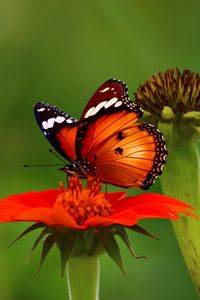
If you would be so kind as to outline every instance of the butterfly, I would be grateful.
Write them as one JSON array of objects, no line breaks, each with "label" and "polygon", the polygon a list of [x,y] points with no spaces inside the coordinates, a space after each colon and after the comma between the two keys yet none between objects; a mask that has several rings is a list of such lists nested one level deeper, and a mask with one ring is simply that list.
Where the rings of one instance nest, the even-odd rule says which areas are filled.
[{"label": "butterfly", "polygon": [[57,151],[62,156],[69,162],[63,169],[68,175],[77,175],[85,179],[88,175],[96,176],[100,181],[122,187],[136,187],[147,189],[152,185],[157,177],[162,173],[162,169],[166,159],[167,152],[163,136],[159,130],[153,125],[144,123],[136,123],[143,114],[142,108],[130,100],[128,94],[128,89],[124,82],[114,79],[110,79],[101,85],[93,95],[84,109],[79,121],[55,106],[42,102],[35,103],[34,109],[35,117],[40,128],[50,143]]}]

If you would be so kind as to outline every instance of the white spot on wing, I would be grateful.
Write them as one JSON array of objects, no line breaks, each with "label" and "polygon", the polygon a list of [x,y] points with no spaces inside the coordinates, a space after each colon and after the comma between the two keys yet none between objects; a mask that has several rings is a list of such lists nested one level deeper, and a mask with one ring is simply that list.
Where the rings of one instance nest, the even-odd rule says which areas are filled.
[{"label": "white spot on wing", "polygon": [[102,101],[104,102],[100,102],[95,108],[90,115],[90,116],[94,115],[100,111],[103,106],[104,108],[104,105],[108,102],[106,101]]},{"label": "white spot on wing", "polygon": [[66,122],[69,123],[73,123],[73,120],[71,119],[67,119]]},{"label": "white spot on wing", "polygon": [[106,88],[105,88],[99,92],[103,93],[109,90],[111,88],[108,87]]},{"label": "white spot on wing", "polygon": [[119,102],[116,102],[114,106],[117,107],[121,106],[122,105],[122,101],[117,101]]},{"label": "white spot on wing", "polygon": [[91,107],[87,112],[85,116],[85,118],[88,118],[91,114],[95,107]]},{"label": "white spot on wing", "polygon": [[46,131],[48,129],[48,125],[46,121],[43,121],[42,124],[43,127]]},{"label": "white spot on wing", "polygon": [[36,110],[39,112],[45,111],[45,108],[40,108]]},{"label": "white spot on wing", "polygon": [[47,120],[47,124],[48,128],[52,128],[54,126],[55,118],[50,118]]},{"label": "white spot on wing", "polygon": [[113,105],[113,104],[117,102],[118,98],[116,97],[111,98],[108,102],[107,100],[107,102],[104,106],[106,109]]},{"label": "white spot on wing", "polygon": [[65,117],[61,116],[57,116],[55,120],[55,122],[60,123],[64,122],[65,121]]}]

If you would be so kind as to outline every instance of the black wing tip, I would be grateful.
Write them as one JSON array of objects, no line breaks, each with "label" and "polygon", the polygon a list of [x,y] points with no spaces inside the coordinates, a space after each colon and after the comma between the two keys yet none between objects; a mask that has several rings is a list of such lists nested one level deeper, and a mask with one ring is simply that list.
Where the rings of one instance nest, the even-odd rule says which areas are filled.
[{"label": "black wing tip", "polygon": [[120,79],[114,78],[112,78],[107,81],[110,82],[108,81],[113,82],[121,84],[128,92],[128,87],[125,81],[124,81]]},{"label": "black wing tip", "polygon": [[40,101],[36,102],[33,106],[34,110],[36,108],[41,108],[46,107],[44,108],[49,107],[55,107],[55,106],[50,104],[46,102]]},{"label": "black wing tip", "polygon": [[67,115],[63,110],[52,104],[50,104],[46,102],[40,101],[42,102],[38,102],[34,104],[33,108],[35,113],[37,114],[43,111],[42,110],[42,109],[46,109],[57,112],[57,113],[61,113],[63,115]]},{"label": "black wing tip", "polygon": [[128,87],[126,83],[125,82],[125,81],[115,78],[111,78],[107,80],[102,84],[104,84],[109,82],[116,83],[117,83],[123,86],[128,93]]},{"label": "black wing tip", "polygon": [[125,82],[119,79],[115,78],[111,78],[109,79],[102,84],[104,84],[110,82],[118,83],[119,84],[123,87],[124,91],[124,95],[126,100],[127,101],[125,105],[128,107],[130,107],[130,111],[132,111],[132,110],[137,114],[138,118],[141,118],[143,114],[143,109],[137,104],[130,99],[129,94],[128,87]]},{"label": "black wing tip", "polygon": [[33,110],[35,113],[36,115],[38,113],[41,108],[46,108],[50,106],[51,106],[51,105],[42,101],[38,102],[36,102],[33,106]]},{"label": "black wing tip", "polygon": [[113,78],[109,80],[107,81],[109,81],[118,83],[122,85],[125,90],[126,96],[128,101],[132,102],[130,103],[134,105],[134,110],[137,114],[139,119],[140,118],[141,118],[143,114],[143,109],[137,104],[130,99],[129,94],[128,88],[127,84],[123,81],[119,79]]},{"label": "black wing tip", "polygon": [[126,83],[120,79],[118,79],[114,77],[112,78],[111,78],[108,80],[106,81],[108,81],[116,82],[124,84]]}]

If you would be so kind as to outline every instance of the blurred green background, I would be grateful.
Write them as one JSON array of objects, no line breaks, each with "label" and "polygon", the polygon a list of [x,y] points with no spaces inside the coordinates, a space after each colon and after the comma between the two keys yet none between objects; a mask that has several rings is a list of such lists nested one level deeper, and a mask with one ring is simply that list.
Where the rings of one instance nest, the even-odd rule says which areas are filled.
[{"label": "blurred green background", "polygon": [[[200,4],[198,0],[185,1],[133,0],[122,1],[118,0],[70,1],[59,0],[55,1],[21,0],[0,0],[0,125],[1,147],[0,197],[15,193],[58,186],[59,180],[64,180],[65,176],[54,168],[36,168],[24,169],[22,165],[28,163],[57,163],[57,159],[48,152],[49,145],[38,129],[32,111],[33,103],[42,100],[56,105],[78,118],[88,100],[97,87],[106,80],[113,77],[124,80],[129,87],[130,96],[136,90],[137,86],[155,72],[171,67],[187,68],[198,72],[200,68],[200,42],[199,37],[200,23],[199,18]],[[137,260],[129,256],[126,249],[122,246],[122,253],[127,267],[128,277],[123,276],[112,261],[106,256],[101,257],[101,272],[100,299],[129,300],[133,299],[150,300],[156,299],[169,300],[197,300],[196,294],[180,253],[169,221],[153,220],[140,223],[161,239],[157,241],[130,232],[131,239],[138,255],[146,255],[149,260]],[[59,277],[59,258],[57,249],[53,250],[40,274],[36,275],[35,271],[39,257],[38,250],[27,266],[24,262],[36,235],[32,234],[11,248],[6,247],[28,224],[0,224],[0,300],[68,299],[66,280]],[[160,192],[159,180],[152,190]]]}]

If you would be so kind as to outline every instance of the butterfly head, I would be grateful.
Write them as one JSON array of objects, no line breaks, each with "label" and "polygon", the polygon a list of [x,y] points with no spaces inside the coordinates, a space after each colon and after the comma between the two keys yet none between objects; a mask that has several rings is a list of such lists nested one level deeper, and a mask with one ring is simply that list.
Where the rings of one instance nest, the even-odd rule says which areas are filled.
[{"label": "butterfly head", "polygon": [[62,171],[63,171],[68,175],[73,176],[77,175],[77,169],[76,164],[72,163],[70,164],[68,164],[61,168],[58,169]]},{"label": "butterfly head", "polygon": [[61,170],[65,172],[65,173],[71,176],[78,176],[80,178],[86,178],[89,172],[89,164],[77,161],[74,161],[70,163],[72,164],[68,164],[58,170]]}]

